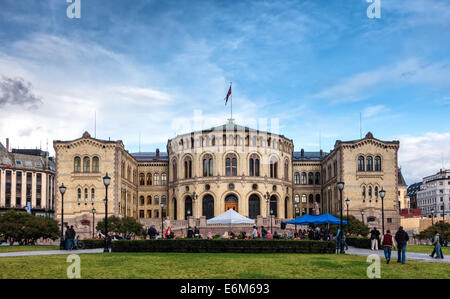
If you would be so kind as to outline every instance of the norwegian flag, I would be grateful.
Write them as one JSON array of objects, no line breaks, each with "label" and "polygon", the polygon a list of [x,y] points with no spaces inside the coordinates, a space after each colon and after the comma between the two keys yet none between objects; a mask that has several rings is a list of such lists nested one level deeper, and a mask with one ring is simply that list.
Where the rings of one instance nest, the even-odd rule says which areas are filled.
[{"label": "norwegian flag", "polygon": [[230,84],[230,87],[225,99],[225,106],[227,104],[228,100],[231,95],[232,91],[232,88]]}]

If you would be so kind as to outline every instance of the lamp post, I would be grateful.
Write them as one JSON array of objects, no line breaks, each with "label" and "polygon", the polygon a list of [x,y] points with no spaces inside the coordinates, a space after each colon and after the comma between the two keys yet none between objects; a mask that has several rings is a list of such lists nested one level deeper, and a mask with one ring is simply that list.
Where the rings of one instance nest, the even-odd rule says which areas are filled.
[{"label": "lamp post", "polygon": [[347,209],[347,232],[349,232],[349,213],[348,215],[349,211],[349,208],[350,200],[347,198],[345,201]]},{"label": "lamp post", "polygon": [[382,231],[383,237],[385,233],[384,220],[384,199],[386,191],[382,188],[379,193],[382,201]]},{"label": "lamp post", "polygon": [[343,213],[342,209],[343,207],[342,196],[342,192],[344,188],[344,182],[339,182],[338,181],[337,186],[340,192],[340,253],[343,254],[345,253],[344,249],[343,238]]},{"label": "lamp post", "polygon": [[273,236],[272,223],[272,217],[273,211],[271,208],[270,213],[270,221],[271,233]]},{"label": "lamp post", "polygon": [[364,226],[364,209],[361,210],[362,222]]},{"label": "lamp post", "polygon": [[108,252],[109,254],[108,241],[108,217],[108,187],[111,181],[111,179],[108,175],[108,173],[106,173],[106,174],[103,178],[103,182],[105,186],[106,190],[105,205],[105,245],[104,252]]},{"label": "lamp post", "polygon": [[163,230],[164,228],[164,216],[163,212],[165,204],[165,197],[162,197],[161,202],[161,235],[163,239],[164,237],[164,232],[163,234],[164,230]]},{"label": "lamp post", "polygon": [[63,183],[59,188],[61,195],[62,199],[61,200],[61,231],[60,248],[62,250],[64,250],[65,246],[64,245],[64,241],[63,228],[64,222],[63,218],[64,214],[64,193],[66,192],[66,188]]},{"label": "lamp post", "polygon": [[187,218],[187,223],[186,238],[187,236],[187,235],[189,227],[189,216],[191,215],[191,211],[189,208],[187,211],[187,216],[188,220]]},{"label": "lamp post", "polygon": [[94,230],[95,216],[96,210],[95,208],[91,208],[93,209],[91,210],[93,215],[92,228],[92,238],[96,237],[94,235]]},{"label": "lamp post", "polygon": [[434,216],[435,210],[433,207],[431,211],[432,213],[432,225],[434,225]]},{"label": "lamp post", "polygon": [[[298,206],[298,202],[294,202],[294,209],[295,209],[294,213],[295,217],[293,218],[297,218],[297,212]],[[295,223],[295,232],[297,232],[297,226]]]}]

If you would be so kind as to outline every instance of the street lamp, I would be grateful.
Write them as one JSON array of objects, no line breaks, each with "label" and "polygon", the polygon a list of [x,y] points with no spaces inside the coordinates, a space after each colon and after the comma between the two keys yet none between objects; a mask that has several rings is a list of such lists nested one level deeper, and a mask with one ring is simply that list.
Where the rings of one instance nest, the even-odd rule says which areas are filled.
[{"label": "street lamp", "polygon": [[95,216],[96,210],[95,208],[91,208],[93,209],[91,210],[93,215],[92,230],[92,237],[95,238],[94,234],[94,230]]},{"label": "street lamp", "polygon": [[432,225],[434,225],[434,216],[435,210],[433,207],[431,211],[432,213]]},{"label": "street lamp", "polygon": [[364,226],[364,209],[361,210],[362,222]]},{"label": "street lamp", "polygon": [[164,233],[163,235],[164,230],[162,229],[164,229],[164,225],[163,220],[164,222],[164,216],[163,212],[165,204],[165,197],[162,197],[161,202],[161,222],[162,220],[161,225],[161,233],[162,237],[164,237]]},{"label": "street lamp", "polygon": [[63,218],[64,214],[64,193],[66,192],[66,188],[63,183],[59,188],[62,197],[61,202],[61,231],[60,248],[62,251],[65,248],[64,243],[63,226],[64,222]]},{"label": "street lamp", "polygon": [[382,229],[383,237],[385,232],[384,223],[384,199],[386,192],[383,188],[382,188],[379,193],[382,201]]},{"label": "street lamp", "polygon": [[347,209],[347,232],[349,232],[349,216],[348,211],[349,213],[349,208],[350,200],[347,198],[345,201]]},{"label": "street lamp", "polygon": [[187,221],[188,219],[187,223],[186,238],[187,236],[187,235],[189,227],[189,216],[191,215],[191,211],[189,208],[187,211],[187,219],[188,217]]},{"label": "street lamp", "polygon": [[343,254],[345,253],[344,249],[343,238],[343,217],[342,213],[343,213],[342,209],[343,207],[342,196],[342,192],[344,188],[344,182],[338,182],[337,185],[338,188],[340,193],[340,253]]},{"label": "street lamp", "polygon": [[272,219],[273,211],[271,208],[270,213],[270,218],[271,232],[273,236],[272,223]]},{"label": "street lamp", "polygon": [[106,173],[106,174],[103,178],[103,182],[105,186],[106,190],[105,205],[105,245],[104,252],[108,252],[109,254],[108,241],[108,225],[107,227],[108,221],[108,187],[111,181],[111,179],[108,175],[108,173]]}]

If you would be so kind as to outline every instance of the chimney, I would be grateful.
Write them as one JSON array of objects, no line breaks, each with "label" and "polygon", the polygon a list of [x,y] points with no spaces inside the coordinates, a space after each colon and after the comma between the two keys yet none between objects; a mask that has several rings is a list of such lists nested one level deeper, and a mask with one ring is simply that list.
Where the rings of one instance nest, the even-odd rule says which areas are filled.
[{"label": "chimney", "polygon": [[6,138],[6,149],[9,153],[9,138]]},{"label": "chimney", "polygon": [[324,156],[323,155],[323,150],[321,148],[320,153],[320,157]]},{"label": "chimney", "polygon": [[304,149],[301,149],[301,157],[304,157]]},{"label": "chimney", "polygon": [[156,152],[156,157],[159,157],[160,153],[159,149],[157,147]]}]

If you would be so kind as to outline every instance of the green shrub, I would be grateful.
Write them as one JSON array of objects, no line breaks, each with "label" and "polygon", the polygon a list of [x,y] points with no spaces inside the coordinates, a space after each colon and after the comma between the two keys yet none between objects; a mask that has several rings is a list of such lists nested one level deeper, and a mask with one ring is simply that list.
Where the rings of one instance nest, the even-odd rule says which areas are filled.
[{"label": "green shrub", "polygon": [[84,239],[86,240],[81,240],[85,245],[85,249],[90,249],[103,248],[105,244],[105,240],[103,239]]},{"label": "green shrub", "polygon": [[371,247],[371,240],[367,238],[349,237],[346,238],[346,243],[350,246],[352,246],[358,248],[363,248],[370,249]]},{"label": "green shrub", "polygon": [[165,239],[161,240],[136,240],[116,241],[112,243],[112,252],[171,252],[194,253],[335,253],[335,242],[299,240],[267,240],[263,239],[253,240],[241,240],[237,239],[233,240],[213,239]]}]

